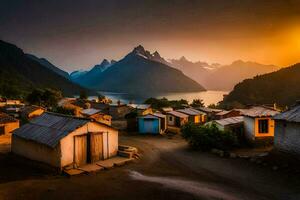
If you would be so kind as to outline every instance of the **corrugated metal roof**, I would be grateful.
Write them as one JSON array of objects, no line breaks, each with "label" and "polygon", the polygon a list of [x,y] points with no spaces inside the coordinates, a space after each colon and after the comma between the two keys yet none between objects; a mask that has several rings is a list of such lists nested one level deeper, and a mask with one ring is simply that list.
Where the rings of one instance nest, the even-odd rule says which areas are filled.
[{"label": "corrugated metal roof", "polygon": [[164,115],[160,113],[152,113],[154,114],[149,114],[142,116],[138,117],[141,118],[166,118],[166,115]]},{"label": "corrugated metal roof", "polygon": [[228,111],[224,110],[215,114],[218,116],[220,116],[225,115],[231,112],[232,111]]},{"label": "corrugated metal roof", "polygon": [[175,111],[171,111],[166,114],[168,114],[172,115],[176,117],[182,118],[186,118],[189,116],[180,112]]},{"label": "corrugated metal roof", "polygon": [[235,117],[226,118],[219,120],[215,120],[214,122],[219,124],[223,126],[237,124],[242,123],[244,121],[243,116],[239,116]]},{"label": "corrugated metal roof", "polygon": [[13,132],[13,134],[25,139],[31,140],[48,146],[54,148],[58,144],[61,139],[80,127],[91,121],[84,118],[77,118],[70,116],[65,116],[52,113],[44,113],[38,117],[33,119],[32,121],[18,129]]},{"label": "corrugated metal roof", "polygon": [[271,117],[277,114],[279,114],[279,112],[271,108],[270,108],[263,106],[255,106],[248,109],[239,109],[239,110],[241,113],[241,115],[252,117]]},{"label": "corrugated metal roof", "polygon": [[161,109],[163,110],[161,111],[168,112],[175,110],[171,107],[165,107]]},{"label": "corrugated metal roof", "polygon": [[159,113],[153,113],[153,115],[161,118],[166,118],[166,115]]},{"label": "corrugated metal roof", "polygon": [[101,112],[101,110],[92,108],[88,108],[90,109],[85,109],[80,112],[85,115],[90,115],[88,116],[96,114]]},{"label": "corrugated metal roof", "polygon": [[292,122],[300,122],[300,105],[299,105],[297,106],[296,106],[291,109],[280,114],[274,116],[274,119],[277,120],[284,120]]},{"label": "corrugated metal roof", "polygon": [[147,119],[158,119],[160,118],[151,114],[147,114],[149,115],[146,115],[138,117],[138,118]]},{"label": "corrugated metal roof", "polygon": [[197,110],[198,110],[209,113],[215,112],[215,113],[223,111],[220,109],[216,109],[205,107],[198,107]]},{"label": "corrugated metal roof", "polygon": [[205,115],[207,114],[203,112],[192,108],[184,108],[186,109],[182,109],[176,110],[176,111],[189,115],[198,115],[203,114],[201,115]]},{"label": "corrugated metal roof", "polygon": [[151,107],[151,105],[147,104],[128,104],[128,106],[133,108],[145,110]]}]

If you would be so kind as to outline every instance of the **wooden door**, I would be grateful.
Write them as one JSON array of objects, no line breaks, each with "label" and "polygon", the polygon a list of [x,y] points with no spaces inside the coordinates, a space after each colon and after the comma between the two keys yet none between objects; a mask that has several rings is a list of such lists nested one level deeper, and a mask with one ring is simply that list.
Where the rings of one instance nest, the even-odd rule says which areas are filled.
[{"label": "wooden door", "polygon": [[74,139],[74,156],[76,165],[79,166],[83,165],[87,163],[87,135],[81,135],[79,136],[75,136]]},{"label": "wooden door", "polygon": [[144,132],[147,133],[153,133],[154,131],[154,127],[153,129],[154,124],[152,119],[144,119]]},{"label": "wooden door", "polygon": [[90,155],[91,161],[92,163],[101,160],[103,160],[103,133],[91,133],[90,136]]},{"label": "wooden door", "polygon": [[5,133],[5,126],[0,126],[0,135],[4,135]]}]

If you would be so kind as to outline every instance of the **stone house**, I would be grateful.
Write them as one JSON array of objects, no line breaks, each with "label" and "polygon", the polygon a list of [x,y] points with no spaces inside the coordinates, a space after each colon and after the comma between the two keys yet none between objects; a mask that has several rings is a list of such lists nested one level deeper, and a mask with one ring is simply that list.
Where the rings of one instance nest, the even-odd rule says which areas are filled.
[{"label": "stone house", "polygon": [[274,144],[275,148],[281,151],[297,155],[299,156],[300,154],[300,103],[299,103],[290,109],[280,114],[279,114],[274,117],[275,123],[275,131]]}]

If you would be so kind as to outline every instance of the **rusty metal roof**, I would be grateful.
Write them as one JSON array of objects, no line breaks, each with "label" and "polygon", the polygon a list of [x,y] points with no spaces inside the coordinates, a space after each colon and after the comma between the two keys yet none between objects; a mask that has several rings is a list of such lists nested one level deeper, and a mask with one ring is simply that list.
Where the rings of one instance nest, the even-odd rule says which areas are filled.
[{"label": "rusty metal roof", "polygon": [[155,116],[161,118],[166,118],[166,115],[165,115],[161,113],[156,113],[158,112],[152,114]]},{"label": "rusty metal roof", "polygon": [[180,112],[174,111],[170,111],[172,112],[168,112],[167,114],[172,115],[176,117],[183,118],[188,118],[188,115],[185,114]]},{"label": "rusty metal roof", "polygon": [[208,113],[212,113],[215,112],[215,113],[223,111],[220,109],[216,109],[205,107],[199,107],[195,109]]},{"label": "rusty metal roof", "polygon": [[248,109],[239,109],[239,110],[241,113],[241,115],[252,117],[272,117],[276,115],[277,114],[279,114],[279,112],[271,108],[263,106],[255,106]]},{"label": "rusty metal roof", "polygon": [[195,116],[196,115],[206,115],[206,113],[192,108],[187,108],[183,109],[175,110],[181,113],[183,113],[189,115]]},{"label": "rusty metal roof", "polygon": [[292,122],[300,122],[300,105],[296,106],[280,114],[274,116],[274,119],[277,120],[284,120]]},{"label": "rusty metal roof", "polygon": [[80,127],[91,121],[84,118],[79,118],[51,113],[46,112],[40,116],[34,119],[29,123],[14,131],[13,134],[25,139],[31,140],[39,143],[44,144],[52,148],[53,148],[58,144],[61,139]]}]

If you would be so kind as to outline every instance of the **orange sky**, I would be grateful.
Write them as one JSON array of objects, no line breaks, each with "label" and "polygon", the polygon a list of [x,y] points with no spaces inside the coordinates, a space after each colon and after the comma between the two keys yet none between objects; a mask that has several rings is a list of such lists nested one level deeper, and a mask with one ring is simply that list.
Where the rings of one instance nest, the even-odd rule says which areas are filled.
[{"label": "orange sky", "polygon": [[281,66],[286,66],[300,61],[300,0],[227,0],[174,0],[170,1],[148,0],[141,1],[137,0],[107,1],[90,0],[82,1],[77,0],[45,1],[41,2],[32,0],[23,1],[16,1],[2,0],[0,4],[0,22],[1,26],[0,39],[14,43],[26,51],[48,59],[56,65],[68,71],[80,68],[88,68],[100,62],[104,58],[117,60],[121,58],[139,44],[152,51],[158,50],[164,58],[177,58],[184,56],[193,61],[205,61],[210,63],[217,62],[223,64],[228,64],[235,60],[255,61],[265,64],[273,64]]}]

